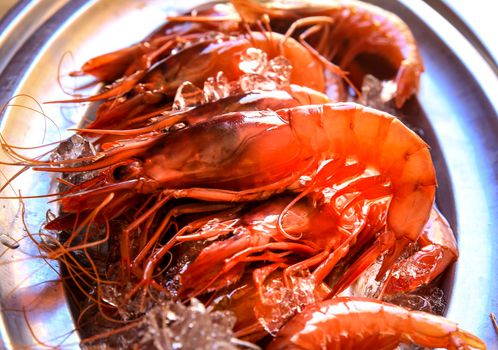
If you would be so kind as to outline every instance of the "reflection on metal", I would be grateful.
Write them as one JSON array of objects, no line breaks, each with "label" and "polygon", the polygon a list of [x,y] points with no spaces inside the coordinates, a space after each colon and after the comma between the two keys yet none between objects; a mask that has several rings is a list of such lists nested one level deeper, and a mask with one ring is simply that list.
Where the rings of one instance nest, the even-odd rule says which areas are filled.
[{"label": "reflection on metal", "polygon": [[[427,141],[431,145],[439,180],[438,205],[457,233],[460,247],[460,261],[446,277],[444,288],[450,297],[448,316],[481,337],[489,344],[498,343],[493,327],[487,316],[490,312],[498,312],[498,281],[495,277],[498,264],[498,254],[492,249],[498,246],[498,236],[491,230],[498,225],[498,192],[496,158],[498,128],[496,114],[497,99],[491,100],[498,89],[487,91],[497,84],[496,79],[485,73],[491,71],[482,58],[476,59],[468,48],[470,44],[462,36],[450,37],[451,30],[440,34],[430,25],[432,13],[417,13],[420,9],[410,1],[396,2],[385,0],[375,2],[400,15],[414,31],[420,43],[427,70],[423,78],[419,103],[412,101],[405,110],[411,117],[408,122],[423,129]],[[171,14],[173,5],[179,11],[197,4],[199,0],[172,4],[163,0],[112,0],[90,1],[75,0],[68,3],[53,15],[19,50],[0,75],[0,104],[5,103],[10,96],[25,93],[41,102],[68,98],[57,83],[57,65],[61,63],[62,86],[69,91],[76,85],[74,79],[67,77],[67,73],[79,66],[88,58],[138,41],[163,21],[167,13]],[[27,239],[21,219],[21,206],[18,200],[3,200],[0,209],[0,231],[19,241],[20,247],[14,250],[0,245],[0,295],[1,301],[0,348],[12,349],[23,346],[36,347],[37,343],[27,326],[27,321],[38,339],[51,346],[62,344],[65,348],[79,347],[68,299],[58,278],[56,264],[52,270],[41,258],[35,246]],[[87,106],[70,104],[66,105],[43,105],[43,113],[51,117],[61,130],[48,123],[41,114],[19,107],[7,109],[1,121],[1,131],[9,143],[21,146],[33,146],[43,142],[57,141],[70,135],[65,129],[78,123]],[[28,171],[15,180],[1,195],[17,197],[17,190],[30,195],[47,193],[53,184],[47,175]],[[46,210],[52,207],[45,199],[25,200],[28,231],[36,233],[44,220]],[[18,170],[11,167],[0,166],[0,185]],[[18,97],[14,103],[40,110],[40,106],[27,97]],[[462,50],[460,60],[450,50]],[[71,52],[75,62],[69,59],[65,52]],[[79,93],[89,94],[95,91],[84,90]],[[8,158],[0,153],[0,162]]]},{"label": "reflection on metal", "polygon": [[7,18],[3,18],[0,24],[0,58],[0,73],[3,70],[15,53],[33,33],[36,29],[46,21],[64,5],[69,1],[67,0],[43,0],[41,1],[32,1],[20,3],[12,9]]}]

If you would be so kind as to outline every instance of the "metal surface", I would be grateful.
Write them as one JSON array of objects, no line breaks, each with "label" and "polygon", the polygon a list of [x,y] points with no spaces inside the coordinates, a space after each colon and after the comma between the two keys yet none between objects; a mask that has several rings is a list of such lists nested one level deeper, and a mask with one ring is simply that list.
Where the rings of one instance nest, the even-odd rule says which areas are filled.
[{"label": "metal surface", "polygon": [[[414,102],[408,106],[409,122],[424,129],[426,139],[431,146],[439,181],[438,204],[457,233],[460,249],[460,260],[447,275],[444,284],[449,300],[448,317],[483,338],[491,349],[498,349],[498,340],[488,316],[489,312],[498,313],[498,255],[495,251],[498,246],[498,236],[494,233],[498,224],[498,205],[497,152],[498,148],[497,79],[484,59],[476,59],[480,54],[463,36],[447,31],[440,33],[432,26],[441,15],[408,1],[402,2],[374,1],[400,15],[412,29],[420,44],[426,67],[418,103]],[[4,104],[11,95],[27,94],[41,101],[69,98],[57,83],[59,62],[63,85],[68,91],[76,84],[66,74],[92,56],[128,45],[140,39],[162,22],[166,13],[172,11],[170,3],[159,0],[87,1],[70,1],[51,15],[17,51],[0,75],[0,104]],[[34,336],[49,346],[61,344],[66,348],[78,347],[78,336],[73,332],[74,324],[61,284],[55,271],[47,267],[45,262],[35,257],[38,253],[29,240],[24,239],[17,250],[9,250],[1,257],[0,274],[1,321],[0,334],[4,348],[13,349],[22,346],[40,345]],[[51,122],[30,110],[20,107],[8,108],[1,119],[1,129],[9,144],[31,146],[56,140],[69,134],[65,129],[77,123],[86,107],[78,105],[43,105],[43,110],[61,130],[61,136]],[[18,200],[2,200],[0,207],[0,233],[19,238],[26,236],[21,220],[21,206]],[[14,196],[19,192],[32,195],[47,193],[53,184],[50,178],[42,174],[26,171],[2,195]],[[28,231],[37,232],[48,208],[47,199],[25,200]],[[29,97],[19,97],[14,101],[19,105],[40,109]],[[16,172],[10,167],[0,166],[2,179],[7,178]],[[180,11],[201,1],[189,1],[176,8]],[[5,155],[0,155],[0,160],[6,160]]]},{"label": "metal surface", "polygon": [[20,1],[17,5],[13,6],[0,23],[0,74],[15,53],[35,31],[65,4],[69,1],[67,0],[53,0],[49,1]]}]

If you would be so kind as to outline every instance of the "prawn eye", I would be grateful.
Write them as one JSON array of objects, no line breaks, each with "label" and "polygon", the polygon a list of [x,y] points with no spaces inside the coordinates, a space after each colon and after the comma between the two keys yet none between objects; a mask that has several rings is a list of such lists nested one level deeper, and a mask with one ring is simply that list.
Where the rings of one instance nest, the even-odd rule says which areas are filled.
[{"label": "prawn eye", "polygon": [[114,180],[118,181],[122,180],[127,177],[127,176],[129,173],[128,166],[126,165],[123,165],[116,167],[113,171],[112,177],[113,175]]}]

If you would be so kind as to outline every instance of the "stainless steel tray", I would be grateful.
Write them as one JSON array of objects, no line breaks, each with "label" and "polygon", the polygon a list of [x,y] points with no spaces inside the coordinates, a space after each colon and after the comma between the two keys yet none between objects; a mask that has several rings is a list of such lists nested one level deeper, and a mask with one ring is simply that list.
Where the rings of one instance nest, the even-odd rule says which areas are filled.
[{"label": "stainless steel tray", "polygon": [[[445,277],[444,287],[449,299],[448,317],[483,338],[491,349],[498,349],[498,339],[488,316],[490,312],[498,313],[498,236],[495,231],[498,226],[498,90],[497,67],[486,59],[474,41],[467,40],[453,24],[423,1],[373,1],[401,16],[413,30],[421,48],[426,67],[419,98],[408,106],[409,122],[423,129],[426,141],[431,145],[439,182],[437,202],[459,237],[460,259]],[[0,26],[0,105],[6,103],[11,96],[23,94],[34,97],[38,102],[68,98],[57,83],[59,62],[62,75],[81,65],[88,58],[138,41],[163,21],[166,14],[186,9],[202,2],[198,0],[179,2],[157,0],[87,1],[42,0],[38,2],[22,2]],[[78,348],[78,336],[74,331],[74,320],[65,294],[56,271],[35,257],[39,252],[25,238],[18,249],[7,251],[0,259],[0,349],[61,345],[65,348]],[[43,110],[60,128],[60,133],[40,115],[24,108],[12,107],[4,111],[1,121],[1,132],[9,143],[21,146],[32,146],[70,135],[65,129],[76,124],[85,111],[85,105],[43,105]],[[17,200],[2,200],[0,207],[0,233],[19,238],[26,236],[21,220],[21,205]],[[50,176],[26,171],[3,195],[28,194],[33,195],[47,193],[53,184]],[[48,206],[45,199],[25,200],[29,231],[37,233]],[[21,96],[13,101],[17,104],[40,109],[28,96]],[[0,183],[15,172],[11,169],[0,165]],[[68,89],[74,88],[74,80],[62,76],[61,83]]]}]

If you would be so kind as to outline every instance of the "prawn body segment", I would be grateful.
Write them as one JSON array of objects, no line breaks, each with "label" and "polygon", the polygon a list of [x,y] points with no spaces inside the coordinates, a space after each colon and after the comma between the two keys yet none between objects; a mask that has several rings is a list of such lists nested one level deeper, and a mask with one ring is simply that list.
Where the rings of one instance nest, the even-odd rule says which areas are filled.
[{"label": "prawn body segment", "polygon": [[[87,166],[55,169],[59,171],[81,171],[105,168],[112,164],[111,159],[130,161],[121,172],[130,175],[124,184],[121,179],[111,179],[110,189],[133,189],[139,193],[153,193],[157,191],[172,191],[173,196],[190,197],[204,200],[227,201],[239,201],[268,198],[272,194],[292,188],[299,188],[299,178],[304,175],[327,179],[326,173],[336,166],[318,168],[323,161],[334,160],[340,165],[342,160],[352,159],[360,164],[356,175],[361,176],[363,167],[370,167],[379,173],[377,183],[389,182],[389,193],[384,187],[376,189],[369,196],[373,198],[391,196],[391,201],[387,215],[387,231],[396,238],[388,245],[378,245],[378,249],[367,258],[371,262],[382,253],[394,247],[391,260],[385,258],[385,268],[390,267],[407,243],[416,241],[429,216],[433,202],[436,183],[434,170],[427,145],[414,133],[392,116],[350,103],[296,107],[275,111],[231,113],[173,132],[125,142],[123,148],[104,152],[102,158]],[[78,196],[76,192],[72,198],[62,198],[62,204],[76,209],[79,205],[69,205],[72,200],[81,201],[85,194]],[[325,183],[306,189],[312,192],[326,185],[325,179]],[[109,192],[97,189],[89,196]],[[119,154],[127,154],[131,159],[119,159]],[[360,180],[358,187],[363,183],[367,184],[373,180]],[[199,185],[207,190],[191,190]]]}]

